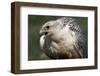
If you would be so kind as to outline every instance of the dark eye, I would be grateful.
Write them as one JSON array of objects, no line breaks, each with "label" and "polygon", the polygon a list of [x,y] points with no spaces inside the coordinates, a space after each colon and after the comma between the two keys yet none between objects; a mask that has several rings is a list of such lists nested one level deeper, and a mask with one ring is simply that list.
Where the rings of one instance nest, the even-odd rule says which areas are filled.
[{"label": "dark eye", "polygon": [[51,27],[47,26],[45,27],[48,29]]}]

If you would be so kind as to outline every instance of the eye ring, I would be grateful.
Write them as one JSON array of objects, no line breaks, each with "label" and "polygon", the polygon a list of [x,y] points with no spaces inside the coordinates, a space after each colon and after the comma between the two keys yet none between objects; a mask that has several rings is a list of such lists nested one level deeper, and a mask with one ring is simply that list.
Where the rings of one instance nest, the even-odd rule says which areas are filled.
[{"label": "eye ring", "polygon": [[48,29],[51,27],[47,26],[45,27]]}]

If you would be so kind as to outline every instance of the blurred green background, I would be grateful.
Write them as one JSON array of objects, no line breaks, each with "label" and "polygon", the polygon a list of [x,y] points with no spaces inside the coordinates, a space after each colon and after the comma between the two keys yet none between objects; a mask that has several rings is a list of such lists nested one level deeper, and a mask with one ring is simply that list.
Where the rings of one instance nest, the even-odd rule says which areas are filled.
[{"label": "blurred green background", "polygon": [[[39,36],[40,38],[39,32],[44,23],[45,23],[50,20],[55,20],[62,17],[63,16],[51,16],[37,15],[28,15],[28,60],[42,60],[51,59],[45,55],[43,51],[41,51],[39,41]],[[82,30],[84,35],[85,43],[86,49],[87,47],[87,27],[88,29],[87,24],[88,24],[87,21],[88,23],[88,18],[86,17],[74,17],[72,18],[76,18],[76,19],[80,26]]]}]

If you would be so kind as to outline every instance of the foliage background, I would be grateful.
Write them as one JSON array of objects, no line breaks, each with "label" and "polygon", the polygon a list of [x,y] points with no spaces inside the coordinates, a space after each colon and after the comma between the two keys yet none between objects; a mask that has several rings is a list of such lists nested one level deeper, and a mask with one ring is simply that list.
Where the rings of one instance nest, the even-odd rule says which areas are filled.
[{"label": "foliage background", "polygon": [[[61,17],[62,16],[51,16],[37,15],[28,15],[28,60],[43,60],[50,59],[50,58],[46,56],[43,52],[44,51],[41,51],[39,43],[39,36],[40,38],[39,32],[43,24],[50,20],[55,20]],[[88,46],[87,48],[87,41],[88,43],[87,39],[88,35],[87,37],[88,22],[87,24],[88,20],[88,18],[86,17],[72,17],[76,19],[82,30],[84,36],[85,42],[85,44],[84,44],[87,50]],[[86,54],[87,56],[87,51]]]}]

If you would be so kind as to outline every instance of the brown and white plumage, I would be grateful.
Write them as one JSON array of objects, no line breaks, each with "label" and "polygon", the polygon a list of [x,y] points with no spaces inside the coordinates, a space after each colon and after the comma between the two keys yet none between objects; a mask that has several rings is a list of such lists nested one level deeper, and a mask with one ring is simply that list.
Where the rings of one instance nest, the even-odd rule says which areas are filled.
[{"label": "brown and white plumage", "polygon": [[83,58],[84,44],[83,46],[84,40],[83,42],[82,32],[79,26],[75,20],[74,18],[67,17],[64,17],[60,18],[56,20],[49,21],[44,24],[40,30],[41,37],[40,38],[40,44],[41,48],[48,57],[55,59],[62,59],[77,58]]}]

